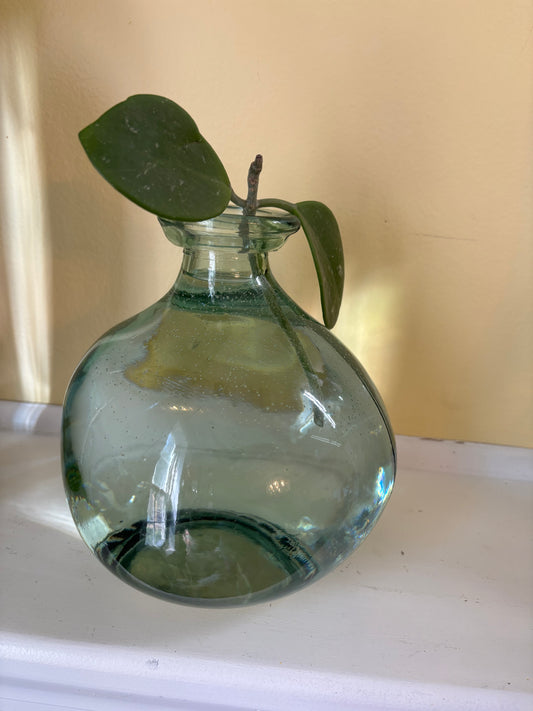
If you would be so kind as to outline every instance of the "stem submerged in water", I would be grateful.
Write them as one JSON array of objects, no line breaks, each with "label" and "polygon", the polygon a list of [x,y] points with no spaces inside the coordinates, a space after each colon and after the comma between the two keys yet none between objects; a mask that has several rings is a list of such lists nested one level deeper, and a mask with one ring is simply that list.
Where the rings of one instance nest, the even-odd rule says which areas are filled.
[{"label": "stem submerged in water", "polygon": [[[285,334],[294,350],[307,380],[310,391],[319,402],[318,391],[320,387],[320,378],[315,372],[304,348],[296,332],[282,310],[273,287],[267,276],[261,273],[257,263],[257,254],[250,251],[249,225],[247,219],[241,219],[239,231],[243,244],[242,252],[248,252],[252,273],[256,281],[261,284],[266,301],[272,314]],[[257,199],[259,179],[263,163],[262,155],[257,155],[255,159],[250,166],[248,174],[248,192],[246,201],[241,198],[232,190],[232,201],[237,205],[243,208],[243,217],[253,216],[261,202]],[[324,427],[324,413],[313,403],[313,414],[315,424],[320,427]],[[280,204],[281,209],[284,209],[284,205]]]}]

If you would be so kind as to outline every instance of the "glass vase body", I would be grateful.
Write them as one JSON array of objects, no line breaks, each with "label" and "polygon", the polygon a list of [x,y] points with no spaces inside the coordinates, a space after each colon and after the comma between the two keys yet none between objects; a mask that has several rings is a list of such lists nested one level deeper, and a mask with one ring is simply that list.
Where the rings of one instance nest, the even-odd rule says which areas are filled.
[{"label": "glass vase body", "polygon": [[383,404],[370,379],[353,355],[327,329],[303,312],[278,285],[269,271],[268,252],[279,248],[300,225],[294,217],[270,215],[243,217],[239,210],[229,210],[217,218],[196,224],[160,221],[168,238],[185,249],[181,270],[172,289],[151,307],[112,329],[95,343],[75,371],[65,398],[63,421],[63,457],[65,486],[73,518],[84,541],[111,571],[138,589],[175,602],[213,606],[238,605],[264,601],[298,589],[333,569],[361,543],[377,520],[391,492],[395,474],[395,442]]}]

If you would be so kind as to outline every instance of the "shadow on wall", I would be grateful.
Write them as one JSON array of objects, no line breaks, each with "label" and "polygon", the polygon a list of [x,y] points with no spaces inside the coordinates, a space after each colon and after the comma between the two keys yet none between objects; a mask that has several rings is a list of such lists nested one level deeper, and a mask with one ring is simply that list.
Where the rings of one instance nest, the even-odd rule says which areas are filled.
[{"label": "shadow on wall", "polygon": [[[473,285],[461,262],[472,263],[472,251],[478,252],[482,246],[468,234],[452,235],[426,234],[426,224],[439,224],[439,214],[427,214],[424,196],[433,198],[448,170],[447,148],[453,153],[454,148],[434,139],[442,133],[442,112],[427,111],[427,107],[446,106],[448,88],[437,81],[447,70],[440,64],[444,58],[429,47],[424,55],[432,65],[427,75],[436,81],[428,83],[421,100],[417,81],[405,82],[395,68],[416,77],[421,53],[412,49],[428,39],[414,34],[412,28],[401,34],[392,26],[389,31],[380,27],[375,36],[382,39],[375,47],[377,65],[391,68],[379,77],[379,84],[371,91],[359,82],[366,81],[364,74],[353,73],[353,86],[344,87],[344,96],[357,98],[358,103],[347,112],[337,111],[336,130],[317,143],[322,149],[323,174],[330,176],[329,195],[347,201],[336,211],[343,236],[346,261],[345,298],[336,332],[367,369],[385,400],[395,431],[400,434],[460,439],[477,431],[476,412],[479,407],[475,397],[476,349],[470,347],[471,361],[466,360],[463,346],[465,317],[454,312],[452,294],[463,293],[467,303]],[[340,102],[331,84],[330,103]],[[426,118],[421,122],[421,111],[426,107]],[[412,164],[403,162],[406,156],[412,156]],[[462,209],[450,203],[449,211]],[[416,142],[412,137],[417,126]]]},{"label": "shadow on wall", "polygon": [[[377,148],[375,155],[369,148],[366,137],[372,134],[372,127],[364,123],[376,113],[383,114],[389,110],[388,101],[381,106],[353,108],[343,113],[342,104],[348,96],[365,96],[365,91],[354,84],[340,98],[330,86],[331,95],[322,96],[322,101],[331,107],[337,121],[335,132],[325,132],[318,123],[316,141],[312,141],[314,162],[313,170],[319,176],[327,176],[327,183],[318,186],[321,199],[333,209],[340,226],[345,254],[345,286],[342,308],[334,333],[357,357],[376,384],[384,400],[396,433],[402,433],[402,410],[406,406],[401,395],[412,356],[410,346],[414,330],[423,328],[416,313],[417,296],[412,291],[418,285],[410,279],[404,237],[409,231],[409,215],[403,214],[387,183],[387,167],[380,164],[382,154]],[[306,311],[321,321],[317,282],[307,249],[299,245],[304,259],[294,257],[287,260],[290,265],[296,264],[306,272],[294,284],[294,274],[279,259],[280,283]],[[383,77],[383,86],[378,93],[380,98],[390,95],[387,78]],[[345,62],[355,62],[354,57],[343,57]],[[395,140],[402,142],[401,131]],[[354,82],[361,79],[354,74]]]},{"label": "shadow on wall", "polygon": [[[98,179],[78,140],[78,132],[103,111],[101,96],[106,96],[105,76],[98,78],[102,85],[96,90],[76,76],[75,71],[78,61],[62,62],[64,56],[77,51],[74,38],[71,44],[57,51],[47,53],[40,65],[40,90],[43,113],[43,143],[47,172],[47,195],[53,268],[51,292],[53,320],[53,364],[51,376],[51,391],[55,402],[61,401],[71,374],[92,343],[119,320],[112,317],[122,305],[125,274],[126,234],[120,202],[104,181]],[[70,344],[84,344],[81,351],[72,349]],[[73,96],[73,86],[80,88]],[[124,318],[132,314],[124,312]]]},{"label": "shadow on wall", "polygon": [[68,71],[75,63],[64,62],[64,51],[46,51],[39,37],[40,20],[44,7],[38,2],[9,4],[3,15],[4,53],[2,60],[6,80],[2,85],[2,129],[6,139],[6,159],[3,164],[2,183],[2,226],[10,332],[6,339],[14,344],[15,354],[3,349],[8,362],[15,358],[18,382],[2,383],[4,398],[44,402],[61,402],[68,380],[83,352],[70,352],[68,343],[86,343],[86,348],[113,324],[104,321],[110,305],[120,300],[123,258],[121,212],[115,206],[111,192],[99,191],[89,176],[93,170],[78,141],[77,134],[93,117],[100,107],[85,85],[73,94],[73,88],[82,84]]}]

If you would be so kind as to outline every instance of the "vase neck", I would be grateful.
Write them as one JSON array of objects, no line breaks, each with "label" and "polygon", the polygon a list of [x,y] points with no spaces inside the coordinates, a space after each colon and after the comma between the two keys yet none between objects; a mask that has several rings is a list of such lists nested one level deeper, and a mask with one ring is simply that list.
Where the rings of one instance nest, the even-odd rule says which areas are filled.
[{"label": "vase neck", "polygon": [[209,247],[196,247],[186,246],[183,252],[183,260],[176,284],[177,289],[206,290],[212,292],[230,291],[243,288],[249,288],[258,277],[265,274],[268,268],[268,255],[264,253],[243,252],[238,250],[220,249]]},{"label": "vase neck", "polygon": [[160,223],[168,239],[174,244],[183,247],[184,253],[182,267],[175,286],[179,291],[206,291],[210,294],[250,288],[268,271],[268,253],[280,248],[289,236],[299,229],[301,223],[294,217],[286,213],[274,213],[270,211],[260,211],[255,216],[243,216],[241,209],[229,207],[223,214],[205,221],[191,223],[173,222],[160,218]]}]

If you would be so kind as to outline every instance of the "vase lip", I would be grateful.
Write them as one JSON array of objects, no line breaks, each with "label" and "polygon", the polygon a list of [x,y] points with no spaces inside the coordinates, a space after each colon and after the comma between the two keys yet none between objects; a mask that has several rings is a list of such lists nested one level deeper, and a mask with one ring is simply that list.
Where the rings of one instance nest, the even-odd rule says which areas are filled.
[{"label": "vase lip", "polygon": [[296,232],[300,227],[300,222],[297,217],[281,210],[260,208],[253,216],[244,216],[242,208],[235,206],[228,206],[223,213],[208,219],[196,222],[176,221],[158,217],[159,222],[166,236],[172,243],[182,247],[204,247],[236,249],[242,250],[244,239],[246,242],[246,251],[265,252],[279,249],[290,235]]}]

